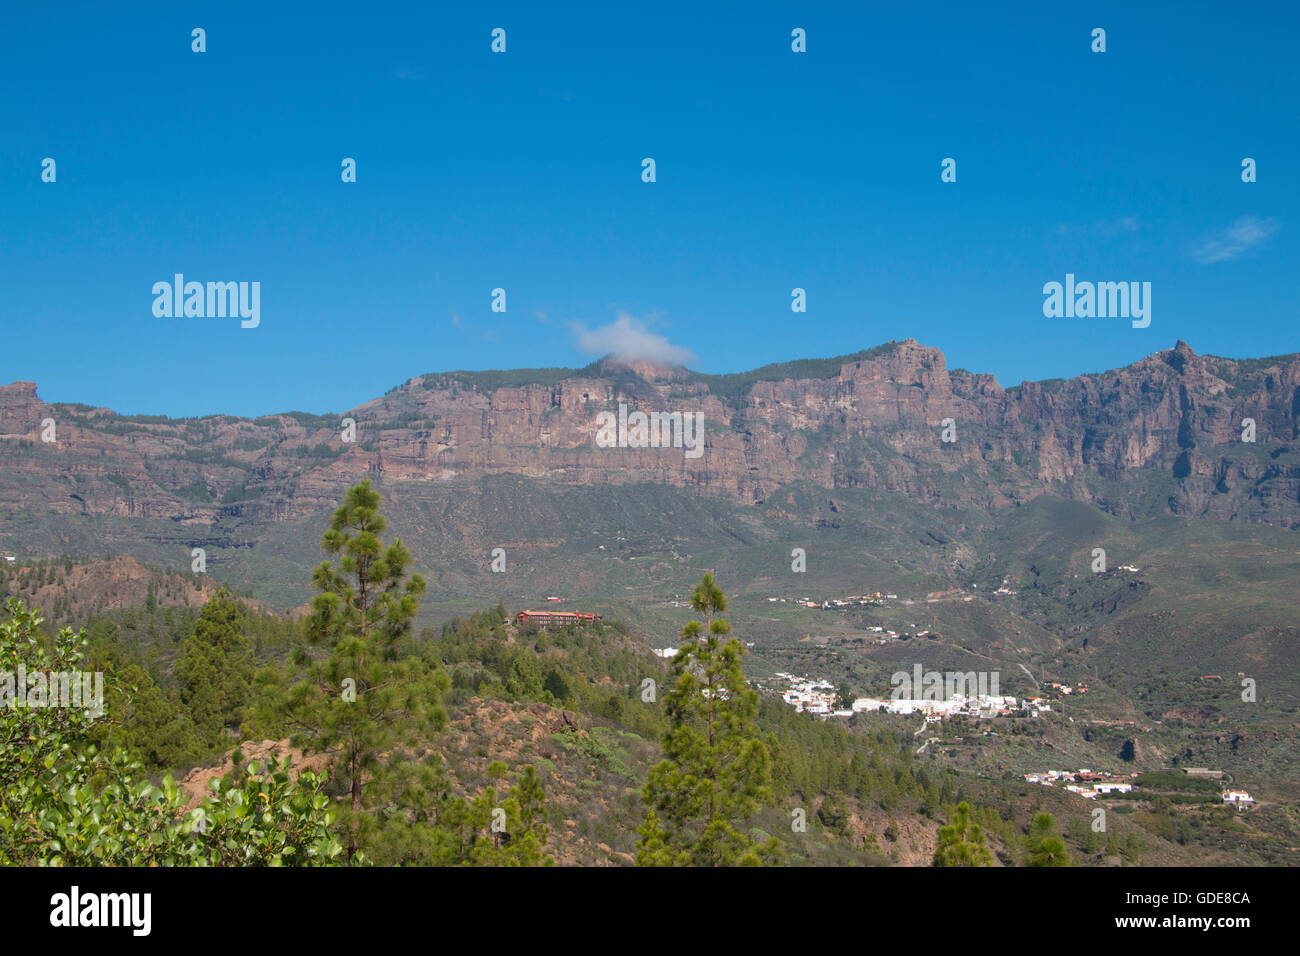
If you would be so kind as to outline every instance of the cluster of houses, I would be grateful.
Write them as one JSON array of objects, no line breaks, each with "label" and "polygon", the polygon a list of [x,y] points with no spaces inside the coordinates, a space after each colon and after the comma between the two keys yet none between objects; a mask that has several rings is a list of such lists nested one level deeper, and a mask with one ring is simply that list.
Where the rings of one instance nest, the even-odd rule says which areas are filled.
[{"label": "cluster of houses", "polygon": [[1051,681],[1044,684],[1045,687],[1063,696],[1068,696],[1077,692],[1081,694],[1089,692],[1087,686],[1083,685],[1074,686],[1056,681]]},{"label": "cluster of houses", "polygon": [[943,699],[895,698],[878,698],[872,697],[855,699],[852,705],[852,712],[883,712],[902,715],[924,714],[928,723],[938,722],[948,717],[961,715],[983,719],[1012,716],[1023,707],[1014,696],[976,694],[972,696],[957,693]]},{"label": "cluster of houses", "polygon": [[[1127,793],[1133,791],[1138,773],[1134,772],[1126,776],[1097,772],[1087,769],[1081,769],[1076,771],[1054,770],[1024,774],[1026,782],[1052,786],[1064,785],[1064,789],[1087,799],[1094,799],[1099,796],[1114,793]],[[1221,795],[1224,803],[1235,806],[1239,811],[1256,801],[1248,792],[1241,790],[1224,790]],[[1188,770],[1190,776],[1221,776],[1221,772]]]},{"label": "cluster of houses", "polygon": [[898,600],[898,594],[877,591],[871,594],[857,595],[850,595],[842,599],[827,599],[819,602],[806,597],[794,599],[790,602],[786,598],[778,597],[768,597],[766,601],[770,603],[794,603],[800,606],[817,609],[841,609],[856,605],[866,606],[870,605],[879,606],[890,600]]},{"label": "cluster of houses", "polygon": [[1023,776],[1026,782],[1052,786],[1064,785],[1064,789],[1087,799],[1093,799],[1099,796],[1114,793],[1126,793],[1133,790],[1133,780],[1139,775],[1135,772],[1127,776],[1096,772],[1086,768],[1075,771],[1060,771],[1052,770],[1035,773],[1028,773]]},{"label": "cluster of houses", "polygon": [[1043,686],[1053,695],[1027,697],[1023,699],[1023,705],[1030,715],[1036,717],[1040,712],[1050,712],[1052,708],[1051,700],[1076,694],[1084,694],[1088,693],[1088,687],[1084,685],[1074,686],[1054,681],[1046,682]]},{"label": "cluster of houses", "polygon": [[794,707],[797,712],[815,714],[824,718],[833,716],[840,717],[851,717],[855,711],[837,707],[837,694],[831,682],[800,677],[779,671],[775,676],[789,685],[782,692],[782,697],[785,703]]},{"label": "cluster of houses", "polygon": [[1037,707],[1012,696],[981,693],[970,695],[956,693],[939,698],[898,698],[865,697],[855,699],[848,709],[841,706],[838,692],[830,681],[797,676],[779,671],[775,676],[785,685],[781,692],[783,701],[801,713],[809,713],[825,718],[848,718],[862,712],[882,712],[897,715],[923,714],[927,723],[935,723],[949,717],[961,715],[982,719],[1014,716],[1017,712],[1026,711],[1035,717],[1037,710],[1050,710],[1050,705],[1043,703]]}]

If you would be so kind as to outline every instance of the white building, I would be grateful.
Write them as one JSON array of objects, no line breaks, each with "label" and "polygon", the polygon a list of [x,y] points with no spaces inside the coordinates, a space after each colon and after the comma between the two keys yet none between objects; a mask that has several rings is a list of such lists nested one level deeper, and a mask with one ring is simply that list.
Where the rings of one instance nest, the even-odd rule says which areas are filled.
[{"label": "white building", "polygon": [[1107,782],[1099,782],[1094,784],[1094,788],[1096,792],[1106,794],[1114,792],[1123,793],[1129,792],[1133,789],[1132,785],[1127,783]]}]

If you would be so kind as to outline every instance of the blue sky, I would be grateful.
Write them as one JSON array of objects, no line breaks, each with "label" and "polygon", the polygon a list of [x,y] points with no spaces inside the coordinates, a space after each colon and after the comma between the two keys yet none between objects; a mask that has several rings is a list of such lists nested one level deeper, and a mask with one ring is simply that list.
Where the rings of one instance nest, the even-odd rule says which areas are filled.
[{"label": "blue sky", "polygon": [[[115,4],[5,5],[0,20],[0,296],[0,382],[36,380],[46,401],[80,401],[131,412],[179,415],[346,410],[421,372],[585,364],[612,342],[689,355],[691,368],[726,373],[793,358],[842,354],[906,336],[944,349],[950,366],[994,373],[1003,385],[1118,367],[1184,339],[1197,351],[1250,358],[1300,350],[1294,291],[1300,248],[1297,14],[1295,4],[1027,4],[777,5],[334,4]],[[261,325],[249,330],[230,318],[155,318],[151,286],[180,272],[191,280],[261,282]],[[1043,285],[1070,272],[1080,280],[1152,282],[1152,322],[1043,317]],[[790,312],[792,288],[807,289],[807,314]],[[940,183],[942,158],[957,159],[957,183]],[[342,158],[357,159],[357,183],[340,182]],[[1258,161],[1258,182],[1241,182],[1242,157]],[[207,53],[191,52],[191,28],[207,30]],[[506,29],[507,53],[490,52],[492,28]],[[792,28],[807,30],[807,53],[790,51]],[[57,182],[41,183],[42,158],[57,160]],[[641,182],[642,158],[656,159],[657,183]],[[1092,28],[1106,29],[1106,53],[1090,51]],[[490,311],[495,287],[506,289],[507,312]]]}]

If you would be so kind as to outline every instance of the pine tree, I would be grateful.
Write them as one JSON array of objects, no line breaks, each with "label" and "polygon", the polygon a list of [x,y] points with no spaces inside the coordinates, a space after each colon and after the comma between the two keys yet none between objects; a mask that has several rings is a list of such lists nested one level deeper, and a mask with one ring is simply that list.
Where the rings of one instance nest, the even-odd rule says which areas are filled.
[{"label": "pine tree", "polygon": [[1032,819],[1028,835],[1027,864],[1031,866],[1048,867],[1071,866],[1071,859],[1065,843],[1057,833],[1055,820],[1051,813],[1037,813]]},{"label": "pine tree", "polygon": [[121,676],[121,684],[106,689],[106,709],[109,713],[120,714],[122,719],[113,736],[149,769],[171,769],[202,759],[211,751],[214,741],[203,734],[179,702],[156,683],[150,674],[136,663],[128,663],[113,672]]},{"label": "pine tree", "polygon": [[972,824],[970,820],[971,807],[964,801],[958,804],[949,825],[939,828],[936,848],[932,864],[937,867],[979,867],[992,866],[992,856],[986,845],[982,828],[977,824]]},{"label": "pine tree", "polygon": [[185,639],[176,670],[182,703],[208,743],[218,742],[224,728],[238,725],[242,711],[248,702],[254,669],[251,647],[243,632],[245,623],[242,608],[223,587],[205,604],[190,636]]},{"label": "pine tree", "polygon": [[[386,790],[382,779],[391,769],[379,757],[419,743],[444,725],[447,717],[440,704],[446,676],[412,655],[398,659],[398,643],[408,635],[426,584],[420,575],[408,573],[411,555],[398,538],[386,547],[380,537],[387,525],[379,511],[380,495],[365,481],[349,489],[322,540],[322,548],[337,560],[324,562],[314,571],[313,582],[319,591],[305,629],[311,642],[329,647],[329,656],[320,662],[301,652],[297,662],[306,668],[308,678],[292,688],[282,708],[292,724],[302,730],[295,738],[322,750],[337,749],[337,770],[348,784],[349,804],[344,820],[348,832],[347,853],[351,861],[360,848],[364,832],[383,826],[385,815],[381,802]],[[367,816],[364,788],[374,783],[377,813]]]},{"label": "pine tree", "polygon": [[690,621],[682,631],[683,642],[672,664],[674,687],[665,700],[671,726],[663,741],[666,758],[650,770],[643,797],[651,809],[639,831],[638,865],[759,865],[777,859],[781,847],[774,836],[761,845],[740,828],[771,796],[771,754],[768,743],[759,738],[755,722],[759,695],[746,684],[741,665],[744,647],[737,639],[721,641],[730,631],[729,622],[717,616],[726,611],[726,597],[708,573],[693,592],[692,605],[705,621]]}]

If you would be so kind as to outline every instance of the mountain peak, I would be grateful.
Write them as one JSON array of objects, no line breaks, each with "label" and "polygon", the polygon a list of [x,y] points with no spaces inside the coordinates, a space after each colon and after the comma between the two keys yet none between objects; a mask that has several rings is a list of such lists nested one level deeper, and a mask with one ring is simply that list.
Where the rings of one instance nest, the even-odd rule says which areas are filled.
[{"label": "mountain peak", "polygon": [[612,371],[629,370],[647,381],[683,378],[685,371],[683,367],[645,359],[619,357],[609,353],[595,364],[603,371]]},{"label": "mountain peak", "polygon": [[1190,361],[1196,358],[1196,354],[1186,342],[1179,338],[1173,348],[1161,353],[1158,357],[1181,374],[1185,369]]}]

